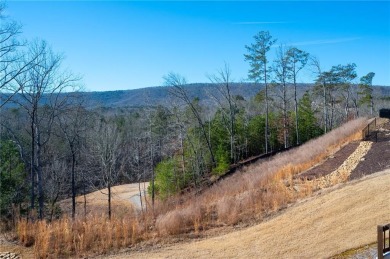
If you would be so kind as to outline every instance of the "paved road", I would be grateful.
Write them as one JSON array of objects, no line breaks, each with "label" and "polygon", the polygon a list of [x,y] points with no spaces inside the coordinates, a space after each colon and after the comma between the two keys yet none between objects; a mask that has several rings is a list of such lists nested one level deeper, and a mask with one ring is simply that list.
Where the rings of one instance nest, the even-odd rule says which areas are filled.
[{"label": "paved road", "polygon": [[[141,209],[141,202],[140,195],[139,193],[134,195],[133,194],[130,198],[130,201],[134,204],[137,209]],[[144,204],[145,202],[145,195],[147,195],[147,191],[145,189],[142,193],[141,191],[142,199],[143,206],[146,204]]]}]

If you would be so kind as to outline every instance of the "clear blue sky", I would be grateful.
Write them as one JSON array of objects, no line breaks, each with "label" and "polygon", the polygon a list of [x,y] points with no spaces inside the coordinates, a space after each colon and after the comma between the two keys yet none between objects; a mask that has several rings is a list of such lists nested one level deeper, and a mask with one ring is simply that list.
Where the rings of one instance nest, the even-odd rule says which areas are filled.
[{"label": "clear blue sky", "polygon": [[[86,90],[96,91],[129,89],[162,85],[164,75],[171,71],[184,75],[190,83],[201,82],[208,82],[206,74],[213,74],[227,62],[231,68],[234,79],[243,80],[247,79],[248,64],[244,61],[245,45],[252,43],[253,37],[258,31],[267,30],[278,40],[276,44],[294,45],[318,57],[324,69],[329,69],[332,65],[356,63],[359,77],[372,71],[376,73],[373,84],[390,85],[390,1],[375,2],[371,1],[313,1],[272,2],[258,1],[241,2],[237,1],[192,2],[186,1],[159,2],[109,1],[11,1],[7,3],[7,15],[23,24],[23,37],[30,40],[36,38],[47,40],[55,51],[64,53],[66,57],[65,65],[75,73],[83,75]],[[312,80],[310,71],[301,74],[300,82],[306,82]],[[275,55],[276,47],[270,51],[270,58]]]}]

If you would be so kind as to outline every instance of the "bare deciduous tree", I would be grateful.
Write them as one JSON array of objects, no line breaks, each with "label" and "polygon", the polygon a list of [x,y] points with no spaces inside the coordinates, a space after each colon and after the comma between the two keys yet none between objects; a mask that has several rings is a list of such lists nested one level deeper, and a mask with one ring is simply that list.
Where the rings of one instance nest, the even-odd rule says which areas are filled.
[{"label": "bare deciduous tree", "polygon": [[15,83],[15,79],[30,69],[35,64],[33,64],[41,53],[38,52],[31,55],[33,53],[23,53],[21,49],[25,46],[25,42],[20,40],[19,36],[21,33],[22,26],[16,22],[11,20],[4,15],[5,9],[5,4],[3,1],[0,5],[0,77],[0,91],[7,94],[1,95],[0,99],[3,99],[0,105],[0,109],[9,101],[21,90],[21,86]]},{"label": "bare deciduous tree", "polygon": [[316,84],[321,90],[320,90],[323,100],[323,111],[324,129],[324,133],[327,133],[328,129],[329,121],[328,111],[327,107],[328,103],[327,97],[328,93],[326,77],[325,78],[326,74],[323,74],[322,68],[319,59],[313,56],[311,58],[311,65],[314,69],[314,73],[315,73],[317,77]]},{"label": "bare deciduous tree", "polygon": [[15,96],[13,101],[19,105],[28,115],[29,120],[31,144],[30,149],[31,204],[31,209],[35,209],[35,185],[37,183],[39,208],[39,217],[43,219],[44,197],[42,170],[43,162],[42,149],[48,142],[51,136],[53,123],[59,113],[67,103],[68,99],[62,94],[65,90],[69,90],[73,89],[74,84],[78,82],[79,78],[68,72],[61,71],[62,56],[54,53],[45,41],[35,41],[30,46],[28,53],[25,57],[25,63],[31,63],[30,69],[18,75],[15,79],[17,83],[15,88],[20,90],[20,95]]},{"label": "bare deciduous tree", "polygon": [[209,76],[210,81],[216,85],[217,92],[219,93],[219,96],[212,93],[209,94],[214,98],[223,114],[223,116],[227,119],[223,120],[227,123],[224,123],[227,130],[229,134],[230,144],[230,163],[236,163],[235,144],[235,125],[237,109],[237,105],[233,94],[231,88],[231,71],[229,65],[225,63],[224,67],[218,71],[216,75]]},{"label": "bare deciduous tree", "polygon": [[172,73],[167,74],[169,75],[164,76],[165,85],[170,87],[169,90],[170,94],[183,101],[190,109],[197,121],[201,130],[201,133],[207,145],[211,158],[214,167],[216,163],[214,154],[212,150],[211,144],[207,134],[205,124],[199,112],[194,103],[190,98],[185,88],[186,82],[185,78],[178,74]]},{"label": "bare deciduous tree", "polygon": [[71,180],[72,204],[72,218],[75,219],[76,207],[76,168],[76,164],[78,160],[81,148],[80,145],[81,145],[83,136],[86,130],[86,124],[87,116],[86,112],[80,103],[79,105],[68,107],[58,118],[58,124],[60,130],[61,136],[65,141],[68,148],[68,153],[70,154],[71,166],[71,172],[70,176]]},{"label": "bare deciduous tree", "polygon": [[309,53],[306,52],[295,47],[290,47],[287,51],[288,58],[291,65],[290,70],[291,68],[291,73],[293,81],[294,89],[294,106],[295,118],[296,140],[296,145],[300,144],[299,133],[299,124],[298,126],[299,118],[298,108],[297,87],[297,78],[298,74],[306,65],[308,61],[309,57]]},{"label": "bare deciduous tree", "polygon": [[93,165],[90,167],[93,169],[92,173],[94,173],[97,181],[104,187],[107,189],[107,193],[102,192],[107,195],[108,200],[108,218],[111,219],[112,211],[112,187],[115,185],[120,173],[120,168],[122,164],[120,160],[121,156],[119,132],[115,124],[107,122],[102,117],[93,136],[91,136],[91,145],[90,147],[91,157]]},{"label": "bare deciduous tree", "polygon": [[274,87],[277,93],[276,96],[280,102],[278,101],[275,103],[279,106],[282,111],[283,121],[283,138],[284,146],[286,149],[289,145],[289,135],[288,128],[289,130],[288,115],[288,103],[290,99],[288,95],[288,83],[291,78],[291,74],[290,73],[291,69],[289,61],[289,57],[285,50],[281,44],[278,49],[275,62],[273,67],[273,71],[275,75],[275,82]]}]

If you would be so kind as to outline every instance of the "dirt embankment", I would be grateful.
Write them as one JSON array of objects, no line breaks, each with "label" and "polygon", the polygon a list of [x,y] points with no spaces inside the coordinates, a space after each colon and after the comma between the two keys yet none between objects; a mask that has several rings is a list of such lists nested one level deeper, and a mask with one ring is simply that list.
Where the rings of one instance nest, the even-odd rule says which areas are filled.
[{"label": "dirt embankment", "polygon": [[390,169],[349,183],[341,187],[333,188],[299,203],[288,209],[283,214],[268,221],[252,227],[209,239],[174,245],[142,252],[133,251],[110,258],[187,258],[190,254],[191,258],[326,258],[352,248],[375,242],[376,238],[376,225],[390,222],[390,193],[382,190],[387,190],[390,185]]}]

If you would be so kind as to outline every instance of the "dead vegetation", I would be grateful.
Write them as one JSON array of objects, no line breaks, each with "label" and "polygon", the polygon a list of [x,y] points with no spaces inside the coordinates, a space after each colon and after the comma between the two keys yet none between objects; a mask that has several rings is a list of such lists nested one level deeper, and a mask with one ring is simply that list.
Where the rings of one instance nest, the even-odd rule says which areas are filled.
[{"label": "dead vegetation", "polygon": [[[370,244],[376,241],[376,226],[390,221],[390,216],[388,212],[390,195],[386,190],[390,183],[390,171],[388,170],[367,176],[344,185],[339,185],[322,191],[316,195],[301,200],[276,217],[269,218],[260,224],[207,239],[176,244],[160,248],[152,248],[145,251],[131,251],[127,253],[109,257],[113,259],[126,258],[189,258],[220,258],[329,258],[346,250]],[[371,258],[365,256],[357,258]]]},{"label": "dead vegetation", "polygon": [[248,220],[260,220],[274,213],[300,198],[309,196],[317,187],[313,182],[302,180],[299,184],[299,188],[294,188],[293,176],[302,172],[321,162],[326,157],[351,141],[361,139],[361,130],[365,125],[366,119],[360,119],[350,122],[328,133],[297,148],[278,155],[267,161],[257,163],[249,166],[232,176],[225,179],[198,195],[191,194],[174,198],[156,204],[154,209],[141,213],[134,210],[108,220],[105,216],[92,215],[85,219],[81,217],[73,221],[66,217],[52,222],[40,221],[30,222],[24,219],[20,220],[17,227],[17,239],[26,246],[33,245],[35,256],[40,258],[53,257],[86,256],[92,254],[103,254],[113,250],[130,246],[142,240],[193,231],[197,232],[217,226],[231,225]]},{"label": "dead vegetation", "polygon": [[[293,176],[302,172],[321,162],[329,155],[351,141],[362,139],[360,130],[365,126],[365,119],[360,119],[349,123],[319,138],[305,144],[296,149],[277,155],[273,159],[246,167],[240,172],[216,184],[199,196],[188,199],[179,206],[174,207],[167,213],[161,213],[157,219],[157,229],[160,234],[165,233],[185,231],[189,228],[195,230],[200,227],[206,229],[214,226],[235,224],[241,221],[251,219],[260,219],[275,212],[300,198],[310,195],[318,187],[311,181],[301,181],[298,188],[293,188]],[[181,217],[186,217],[185,225],[178,226],[171,222]],[[178,229],[173,230],[176,226]]]},{"label": "dead vegetation", "polygon": [[49,257],[54,258],[77,256],[84,256],[92,254],[104,254],[111,250],[129,246],[137,242],[143,227],[139,225],[139,220],[131,215],[119,218],[113,217],[110,221],[106,217],[96,216],[91,216],[86,219],[77,219],[73,221],[69,218],[64,218],[51,222],[42,221],[32,222],[22,219],[17,226],[17,234],[21,243],[26,246],[34,244],[34,253],[37,258],[45,258]]}]

